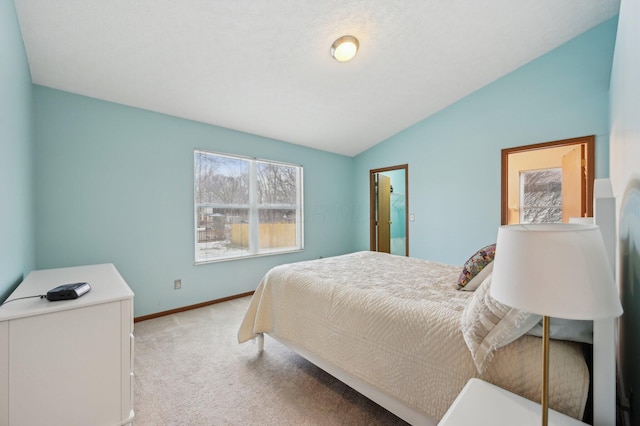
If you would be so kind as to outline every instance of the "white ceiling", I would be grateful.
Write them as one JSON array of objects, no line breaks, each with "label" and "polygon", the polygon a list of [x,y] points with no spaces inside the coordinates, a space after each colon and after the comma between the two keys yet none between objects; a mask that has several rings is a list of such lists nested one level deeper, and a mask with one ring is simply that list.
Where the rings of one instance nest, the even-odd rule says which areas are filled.
[{"label": "white ceiling", "polygon": [[[15,0],[33,82],[36,84],[332,152],[354,156],[619,13],[619,0],[289,0]],[[361,43],[355,60],[339,64],[328,53],[335,38],[348,34],[356,36]]]}]

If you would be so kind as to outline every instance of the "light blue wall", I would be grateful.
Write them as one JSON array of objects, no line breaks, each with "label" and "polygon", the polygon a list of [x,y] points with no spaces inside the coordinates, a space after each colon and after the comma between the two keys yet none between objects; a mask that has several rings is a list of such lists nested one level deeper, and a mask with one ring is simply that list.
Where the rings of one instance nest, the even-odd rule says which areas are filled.
[{"label": "light blue wall", "polygon": [[32,85],[24,48],[14,7],[13,0],[0,0],[0,301],[4,301],[9,294],[22,279],[34,266],[33,198],[32,173],[33,139],[32,134],[33,116]]},{"label": "light blue wall", "polygon": [[[346,253],[354,250],[353,224],[357,209],[352,196],[353,159],[199,123],[41,87],[35,85],[36,125],[36,262],[38,269],[107,262],[113,262],[135,292],[135,315],[140,316],[225,297],[254,290],[267,269],[279,264]],[[193,152],[196,148],[301,164],[304,168],[304,189],[305,251],[300,253],[262,257],[193,266]],[[173,280],[182,278],[182,290],[173,290]]]},{"label": "light blue wall", "polygon": [[[461,265],[476,249],[495,241],[497,229],[500,224],[501,149],[505,148],[596,134],[596,177],[608,177],[608,91],[617,20],[612,19],[472,94],[442,111],[357,156],[355,160],[355,191],[362,205],[368,198],[368,183],[369,169],[409,163],[409,209],[417,218],[409,227],[410,256]],[[357,247],[362,250],[369,246],[368,217],[364,212],[357,219]]]}]

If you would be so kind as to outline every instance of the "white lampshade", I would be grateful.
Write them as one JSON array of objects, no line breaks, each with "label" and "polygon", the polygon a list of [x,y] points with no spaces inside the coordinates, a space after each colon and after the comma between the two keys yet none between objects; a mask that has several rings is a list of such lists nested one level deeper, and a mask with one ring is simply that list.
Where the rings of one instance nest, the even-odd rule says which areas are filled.
[{"label": "white lampshade", "polygon": [[528,224],[501,226],[498,232],[490,293],[493,298],[506,305],[535,314],[558,318],[582,320],[616,317],[623,313],[599,227],[595,225],[564,224]]}]

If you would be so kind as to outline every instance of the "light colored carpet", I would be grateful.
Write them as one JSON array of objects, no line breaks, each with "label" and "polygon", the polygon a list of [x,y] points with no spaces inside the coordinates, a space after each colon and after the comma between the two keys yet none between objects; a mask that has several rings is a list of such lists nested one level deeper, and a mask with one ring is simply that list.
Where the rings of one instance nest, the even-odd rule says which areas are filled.
[{"label": "light colored carpet", "polygon": [[267,336],[265,340],[265,350],[260,355],[254,343],[237,344],[236,333],[250,299],[247,297],[141,322],[135,324],[135,425],[328,425],[407,425],[403,421],[361,395]]}]

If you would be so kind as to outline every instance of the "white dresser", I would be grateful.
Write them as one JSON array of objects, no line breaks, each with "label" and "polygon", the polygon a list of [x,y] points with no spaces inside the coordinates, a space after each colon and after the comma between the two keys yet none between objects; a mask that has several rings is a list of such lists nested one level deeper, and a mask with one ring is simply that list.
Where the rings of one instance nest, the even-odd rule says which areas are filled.
[{"label": "white dresser", "polygon": [[0,306],[0,426],[55,426],[120,425],[133,423],[133,360],[134,348],[133,325],[133,293],[112,263],[97,265],[34,271],[29,274],[7,300],[44,294],[58,285],[77,282],[88,282],[92,290],[78,299],[52,302],[38,297],[18,300]]}]

